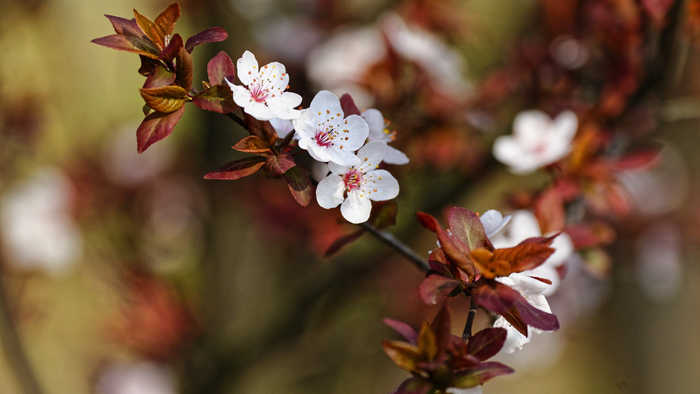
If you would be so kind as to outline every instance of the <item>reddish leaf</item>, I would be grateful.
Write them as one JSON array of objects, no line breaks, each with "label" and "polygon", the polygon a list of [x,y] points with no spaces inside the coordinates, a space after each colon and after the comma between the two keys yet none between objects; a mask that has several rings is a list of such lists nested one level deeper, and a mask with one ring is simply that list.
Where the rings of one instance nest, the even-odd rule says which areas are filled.
[{"label": "reddish leaf", "polygon": [[134,11],[135,20],[139,27],[152,42],[157,45],[160,50],[163,50],[165,47],[165,36],[158,26],[157,26],[148,18],[141,14],[136,10],[134,8],[133,13]]},{"label": "reddish leaf", "polygon": [[228,87],[223,85],[215,85],[201,92],[193,98],[193,103],[203,110],[224,114],[233,112],[237,107],[232,97],[232,94]]},{"label": "reddish leaf", "polygon": [[260,156],[254,156],[252,157],[248,157],[231,162],[217,170],[209,173],[204,176],[204,179],[219,180],[236,180],[256,173],[265,163],[265,158]]},{"label": "reddish leaf", "polygon": [[431,231],[437,233],[438,229],[440,225],[437,219],[431,215],[423,212],[416,212],[417,219],[418,219],[422,226]]},{"label": "reddish leaf", "polygon": [[141,153],[145,151],[150,145],[168,136],[172,131],[181,118],[184,112],[184,106],[178,110],[168,114],[156,112],[151,114],[146,117],[137,130],[137,138],[138,152]]},{"label": "reddish leaf", "polygon": [[144,37],[144,33],[140,29],[138,25],[134,19],[128,19],[110,15],[105,15],[111,23],[114,29],[117,34],[127,35],[131,35],[139,37]]},{"label": "reddish leaf", "polygon": [[449,344],[452,339],[451,330],[451,323],[450,314],[446,303],[443,303],[443,305],[431,324],[431,329],[435,334],[438,351],[438,357],[443,355]]},{"label": "reddish leaf", "polygon": [[223,41],[228,38],[228,34],[223,28],[219,27],[212,27],[201,32],[189,38],[186,43],[185,47],[190,54],[197,45],[205,43],[210,43]]},{"label": "reddish leaf", "polygon": [[178,54],[183,45],[183,40],[179,34],[175,34],[172,38],[167,46],[163,51],[160,56],[166,63],[170,64],[172,61]]},{"label": "reddish leaf", "polygon": [[341,107],[346,117],[350,115],[362,115],[351,96],[347,92],[341,96],[340,101]]},{"label": "reddish leaf", "polygon": [[176,78],[175,74],[169,71],[162,66],[157,64],[150,72],[144,84],[143,88],[146,89],[162,87],[174,84]]},{"label": "reddish leaf", "polygon": [[468,247],[453,235],[444,231],[437,220],[432,216],[422,212],[417,212],[417,217],[423,226],[436,233],[442,249],[452,262],[453,262],[467,274],[469,280],[472,280],[476,274],[473,264],[468,254]]},{"label": "reddish leaf", "polygon": [[495,377],[507,374],[514,373],[513,369],[503,364],[496,362],[485,362],[487,363],[482,363],[477,367],[464,374],[457,376],[452,382],[451,386],[458,388],[470,388],[482,384]]},{"label": "reddish leaf", "polygon": [[550,246],[553,240],[559,234],[549,237],[534,237],[526,239],[514,247],[494,250],[492,260],[494,262],[503,261],[508,262],[509,272],[498,272],[497,276],[506,276],[514,272],[520,272],[533,269],[545,262],[555,251]]},{"label": "reddish leaf", "polygon": [[674,0],[642,0],[643,7],[650,16],[654,23],[659,26],[663,25],[666,16]]},{"label": "reddish leaf", "polygon": [[190,90],[192,87],[193,69],[192,60],[190,53],[185,50],[184,47],[181,47],[176,58],[176,63],[175,67],[176,77],[177,84],[187,90]]},{"label": "reddish leaf", "polygon": [[411,343],[415,344],[418,336],[418,333],[409,325],[403,322],[389,318],[385,318],[383,321],[385,324],[393,329],[398,333],[405,339]]},{"label": "reddish leaf", "polygon": [[615,161],[614,167],[616,171],[645,169],[652,166],[658,162],[660,154],[659,148],[655,149],[649,149],[631,153],[624,156],[616,162]]},{"label": "reddish leaf", "polygon": [[330,257],[336,254],[343,248],[358,239],[364,234],[364,230],[360,229],[349,234],[344,235],[336,239],[326,250],[323,257]]},{"label": "reddish leaf", "polygon": [[245,137],[236,143],[233,147],[235,150],[248,153],[258,153],[271,152],[269,145],[259,137],[254,135],[250,135]]},{"label": "reddish leaf", "polygon": [[232,60],[224,51],[220,51],[217,55],[210,59],[207,65],[208,80],[212,86],[224,84],[224,79],[231,81],[235,78],[236,70],[235,66]]},{"label": "reddish leaf", "polygon": [[434,274],[430,274],[422,281],[419,287],[419,293],[422,299],[426,304],[433,305],[443,302],[448,295],[458,286],[461,285],[459,281],[454,279]]},{"label": "reddish leaf", "polygon": [[144,88],[140,89],[140,92],[147,105],[158,112],[165,113],[170,113],[181,109],[184,105],[188,98],[187,91],[179,86],[175,85],[171,85],[169,86],[150,88]]},{"label": "reddish leaf", "polygon": [[507,286],[495,281],[484,281],[481,285],[473,289],[471,294],[476,304],[486,309],[502,316],[521,333],[526,336],[528,335],[527,325],[544,330],[551,331],[559,328],[559,324],[555,315],[539,310],[531,305],[516,291]]},{"label": "reddish leaf", "polygon": [[275,175],[283,175],[296,166],[295,162],[292,155],[288,153],[281,153],[277,155],[269,155],[267,158],[267,162],[266,167],[269,172]]},{"label": "reddish leaf", "polygon": [[478,332],[469,339],[467,351],[472,355],[483,361],[492,357],[498,353],[505,342],[507,335],[507,331],[502,328],[487,328]]},{"label": "reddish leaf", "polygon": [[141,39],[134,36],[128,36],[117,34],[115,34],[91,40],[93,43],[119,50],[127,51],[139,54],[150,58],[157,59],[159,58],[159,51],[150,44],[150,42],[145,39]]},{"label": "reddish leaf", "polygon": [[284,173],[285,180],[286,180],[290,191],[296,202],[303,207],[305,207],[309,205],[312,199],[312,186],[310,176],[306,170],[298,166],[293,166]]},{"label": "reddish leaf", "polygon": [[534,207],[534,213],[539,223],[542,233],[549,233],[563,230],[565,223],[565,217],[564,202],[557,188],[550,188],[540,195],[535,202]]},{"label": "reddish leaf", "polygon": [[154,23],[160,30],[165,36],[172,35],[176,21],[180,18],[180,7],[178,3],[174,3],[169,6],[155,19]]},{"label": "reddish leaf", "polygon": [[467,209],[459,207],[450,207],[447,211],[447,217],[450,231],[471,250],[480,247],[487,247],[491,245],[488,240],[484,229],[480,219],[475,213]]}]

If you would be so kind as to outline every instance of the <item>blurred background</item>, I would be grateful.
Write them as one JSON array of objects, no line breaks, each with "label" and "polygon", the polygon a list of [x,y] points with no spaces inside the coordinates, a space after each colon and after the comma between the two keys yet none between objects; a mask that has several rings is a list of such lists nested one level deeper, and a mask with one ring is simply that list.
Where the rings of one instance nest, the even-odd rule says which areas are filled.
[{"label": "blurred background", "polygon": [[[142,119],[138,57],[91,44],[91,39],[113,33],[103,13],[131,18],[133,8],[154,18],[170,1],[0,0],[0,208],[1,307],[0,393],[25,393],[30,366],[44,393],[153,394],[186,393],[390,393],[407,376],[382,353],[381,340],[395,335],[381,323],[383,317],[399,318],[417,326],[437,312],[421,303],[416,291],[423,274],[367,234],[329,259],[322,256],[333,240],[355,230],[341,221],[338,212],[297,206],[282,182],[258,176],[231,182],[204,181],[202,175],[235,157],[230,147],[246,133],[224,116],[189,108],[171,136],[138,156],[134,131]],[[361,109],[378,106],[398,132],[395,144],[409,155],[412,164],[394,169],[401,184],[398,223],[391,231],[422,254],[434,245],[434,238],[413,219],[417,209],[438,215],[446,205],[461,205],[481,212],[492,207],[511,211],[522,197],[550,182],[546,173],[517,177],[490,157],[490,144],[497,135],[510,133],[513,116],[521,110],[574,108],[581,113],[595,113],[596,121],[614,135],[621,148],[645,142],[661,147],[661,159],[652,167],[615,174],[616,204],[598,188],[591,190],[585,202],[567,207],[567,217],[594,216],[616,235],[593,247],[581,247],[568,264],[566,278],[551,303],[563,326],[556,334],[540,336],[521,353],[504,359],[517,373],[487,383],[484,393],[698,393],[697,372],[700,367],[700,269],[697,265],[700,213],[695,203],[700,192],[699,122],[700,116],[700,48],[695,41],[700,15],[696,1],[596,0],[288,0],[186,0],[176,30],[185,37],[211,26],[223,26],[231,35],[225,42],[201,46],[194,52],[195,84],[205,78],[206,61],[222,49],[236,60],[246,48],[254,51],[262,64],[279,59],[289,68],[291,90],[303,95],[305,106],[320,88],[352,93]],[[454,332],[461,330],[468,306],[452,304]],[[486,326],[487,316],[479,316],[477,325]]]}]

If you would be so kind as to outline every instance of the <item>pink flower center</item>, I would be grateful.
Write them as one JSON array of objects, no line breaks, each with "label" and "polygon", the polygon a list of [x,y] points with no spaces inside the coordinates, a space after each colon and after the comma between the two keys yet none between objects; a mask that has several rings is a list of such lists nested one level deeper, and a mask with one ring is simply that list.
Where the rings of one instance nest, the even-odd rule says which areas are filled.
[{"label": "pink flower center", "polygon": [[256,83],[252,83],[249,87],[250,94],[253,100],[259,103],[264,103],[267,98],[269,94],[269,89],[262,89],[262,84]]},{"label": "pink flower center", "polygon": [[317,131],[314,138],[318,146],[327,147],[332,145],[333,143],[333,138],[331,134],[331,133],[323,131]]},{"label": "pink flower center", "polygon": [[363,174],[359,171],[355,169],[352,169],[346,173],[343,178],[346,190],[349,192],[360,188],[363,178]]}]

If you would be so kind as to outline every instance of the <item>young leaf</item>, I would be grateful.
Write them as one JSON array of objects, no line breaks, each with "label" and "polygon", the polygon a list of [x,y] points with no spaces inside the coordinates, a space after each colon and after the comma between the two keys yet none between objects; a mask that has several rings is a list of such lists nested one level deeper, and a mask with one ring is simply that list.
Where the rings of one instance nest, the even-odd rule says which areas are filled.
[{"label": "young leaf", "polygon": [[414,377],[407,380],[402,383],[399,387],[393,394],[428,394],[433,392],[433,384],[429,382],[419,378]]},{"label": "young leaf", "polygon": [[486,247],[490,244],[487,239],[486,234],[480,219],[475,213],[467,209],[459,207],[450,207],[447,211],[447,216],[449,228],[454,235],[471,250],[480,247]]},{"label": "young leaf", "polygon": [[178,54],[183,45],[183,40],[179,34],[175,34],[171,39],[169,43],[166,48],[162,52],[160,58],[169,65],[172,61]]},{"label": "young leaf", "polygon": [[336,239],[326,250],[323,256],[327,258],[336,254],[343,248],[349,244],[360,238],[364,233],[364,229],[360,229],[353,232],[342,236]]},{"label": "young leaf", "polygon": [[507,331],[502,328],[486,328],[473,335],[469,340],[467,349],[468,353],[483,361],[492,357],[498,353],[505,342],[507,335]]},{"label": "young leaf", "polygon": [[208,88],[197,95],[193,98],[193,103],[203,110],[224,114],[233,112],[237,107],[233,101],[232,94],[228,87],[223,85],[217,85]]},{"label": "young leaf", "polygon": [[341,96],[340,101],[341,107],[346,117],[350,115],[361,115],[360,111],[356,105],[350,94],[346,93]]},{"label": "young leaf", "polygon": [[158,112],[165,113],[175,112],[183,107],[188,98],[187,91],[181,87],[176,85],[152,88],[143,88],[139,90],[147,105]]},{"label": "young leaf", "polygon": [[476,274],[474,266],[468,254],[469,250],[467,246],[458,239],[452,234],[444,231],[437,220],[437,219],[430,215],[422,212],[417,212],[417,217],[423,226],[436,233],[442,249],[449,259],[466,273],[469,280],[472,280]]},{"label": "young leaf", "polygon": [[405,342],[384,340],[382,344],[384,351],[398,367],[408,371],[417,371],[417,363],[422,360],[422,356],[417,346]]},{"label": "young leaf", "polygon": [[175,74],[169,71],[159,64],[152,68],[145,82],[143,87],[144,89],[157,88],[172,85],[175,81],[176,77]]},{"label": "young leaf", "polygon": [[405,339],[411,343],[415,344],[418,337],[418,333],[409,325],[403,322],[389,318],[385,318],[383,321],[385,324],[393,329],[398,333]]},{"label": "young leaf", "polygon": [[189,52],[184,49],[184,47],[181,47],[176,58],[176,65],[175,67],[177,84],[187,90],[190,90],[192,87],[193,69],[192,58]]},{"label": "young leaf", "polygon": [[155,19],[154,23],[159,29],[162,34],[166,36],[172,35],[176,21],[179,19],[181,10],[178,3],[174,3],[169,6]]},{"label": "young leaf", "polygon": [[549,237],[534,237],[526,239],[514,247],[494,250],[493,254],[492,261],[503,261],[507,262],[510,268],[510,272],[498,275],[504,276],[514,272],[520,272],[533,269],[545,262],[555,251],[550,246],[553,240],[559,234]]},{"label": "young leaf", "polygon": [[159,28],[148,18],[141,14],[137,10],[133,10],[136,22],[139,27],[152,42],[158,46],[161,51],[165,48],[165,36]]},{"label": "young leaf", "polygon": [[434,319],[431,324],[431,328],[435,335],[438,351],[437,357],[440,357],[444,353],[452,339],[451,330],[451,322],[449,310],[445,302],[442,307]]},{"label": "young leaf", "polygon": [[310,177],[307,171],[301,167],[297,166],[293,166],[284,173],[285,180],[287,181],[290,192],[298,204],[304,207],[308,206],[312,199],[312,186]]},{"label": "young leaf", "polygon": [[422,355],[426,357],[428,361],[434,360],[438,353],[438,349],[435,334],[428,323],[424,322],[418,335],[417,341],[417,345]]},{"label": "young leaf", "polygon": [[128,19],[110,15],[104,15],[111,23],[114,29],[117,34],[126,35],[132,35],[138,37],[144,37],[144,33],[140,29],[138,25],[134,19]]},{"label": "young leaf", "polygon": [[254,135],[250,135],[245,137],[236,143],[233,147],[235,150],[248,153],[260,153],[271,152],[269,145],[259,137]]},{"label": "young leaf", "polygon": [[185,47],[190,54],[194,48],[198,45],[205,43],[210,43],[223,41],[228,38],[228,34],[223,28],[219,27],[212,27],[201,32],[189,38],[186,42]]},{"label": "young leaf", "polygon": [[527,325],[547,331],[555,330],[559,328],[558,320],[555,315],[539,310],[531,305],[516,291],[505,285],[495,281],[483,281],[480,285],[473,289],[471,294],[476,304],[486,309],[502,316],[521,333],[526,336],[528,335]]},{"label": "young leaf", "polygon": [[209,173],[204,176],[204,179],[217,180],[236,180],[256,173],[265,163],[266,158],[259,156],[254,156],[252,157],[248,157],[231,162],[217,170]]},{"label": "young leaf", "polygon": [[503,364],[496,362],[485,362],[487,363],[482,363],[474,369],[469,370],[469,372],[457,376],[452,382],[451,386],[458,388],[470,388],[482,384],[495,377],[507,374],[514,373],[513,369]]},{"label": "young leaf", "polygon": [[419,293],[423,302],[429,305],[435,305],[444,301],[447,296],[461,283],[457,280],[434,274],[430,274],[422,281],[419,287]]},{"label": "young leaf", "polygon": [[224,51],[220,51],[217,55],[210,59],[207,65],[208,80],[211,86],[224,84],[224,79],[231,81],[235,78],[236,72],[235,66],[232,60]]},{"label": "young leaf", "polygon": [[172,131],[181,118],[184,112],[184,106],[178,110],[170,113],[169,114],[157,112],[151,114],[146,117],[137,130],[137,138],[138,152],[141,153],[154,143],[168,136]]},{"label": "young leaf", "polygon": [[158,59],[160,51],[152,47],[149,41],[133,36],[128,36],[117,34],[94,39],[91,42],[114,49],[136,53],[154,59]]}]

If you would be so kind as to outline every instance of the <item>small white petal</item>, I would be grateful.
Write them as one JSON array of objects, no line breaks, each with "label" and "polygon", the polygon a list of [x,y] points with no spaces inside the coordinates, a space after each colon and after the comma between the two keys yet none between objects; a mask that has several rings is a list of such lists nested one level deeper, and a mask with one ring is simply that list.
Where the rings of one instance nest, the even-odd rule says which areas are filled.
[{"label": "small white petal", "polygon": [[316,189],[316,196],[318,204],[323,208],[328,209],[334,208],[343,202],[344,198],[343,196],[345,189],[344,183],[341,177],[335,174],[331,174],[319,182]]},{"label": "small white petal", "polygon": [[502,317],[498,317],[494,323],[493,327],[498,328],[502,328],[506,329],[507,333],[506,341],[500,351],[506,353],[511,354],[518,350],[522,349],[524,345],[530,342],[530,337],[526,337],[523,335]]},{"label": "small white petal", "polygon": [[578,128],[578,119],[575,113],[569,110],[564,111],[557,115],[553,122],[553,133],[563,140],[567,142],[571,141],[575,135]]},{"label": "small white petal", "polygon": [[332,116],[335,117],[340,112],[342,118],[343,113],[339,99],[336,95],[331,92],[326,90],[323,90],[318,92],[311,102],[309,109],[314,115],[319,117],[323,120]]},{"label": "small white petal", "polygon": [[371,200],[378,201],[383,201],[390,200],[398,196],[399,190],[399,183],[387,170],[374,170],[365,174],[363,178],[362,190],[366,193]]},{"label": "small white petal", "polygon": [[508,216],[504,218],[500,212],[496,210],[489,210],[480,215],[480,219],[485,231],[488,238],[492,238],[502,231],[509,222],[512,216]]},{"label": "small white petal", "polygon": [[270,120],[276,117],[274,113],[263,103],[253,101],[245,105],[243,109],[247,113],[255,118],[259,120],[266,121]]},{"label": "small white petal", "polygon": [[333,162],[329,162],[328,164],[328,168],[332,173],[337,174],[344,174],[348,172],[350,170],[351,166],[344,166]]},{"label": "small white petal", "polygon": [[369,133],[369,127],[366,121],[360,115],[349,115],[340,125],[340,129],[337,130],[339,141],[337,144],[338,149],[346,151],[355,151],[364,145]]},{"label": "small white petal", "polygon": [[285,92],[280,95],[266,100],[266,102],[271,109],[279,118],[291,120],[300,117],[301,111],[294,109],[302,103],[302,97],[295,93],[289,92]]},{"label": "small white petal", "polygon": [[546,133],[550,126],[551,118],[545,113],[539,110],[529,110],[518,113],[516,116],[513,123],[513,134],[520,145],[530,146],[536,144],[540,141],[542,136]]},{"label": "small white petal", "polygon": [[289,120],[277,118],[274,118],[269,121],[271,125],[276,132],[279,137],[283,139],[287,137],[287,136],[294,128],[293,123]]},{"label": "small white petal", "polygon": [[383,161],[388,164],[397,165],[403,165],[408,164],[410,160],[404,153],[397,149],[388,145],[386,151]]},{"label": "small white petal", "polygon": [[317,161],[314,161],[311,167],[311,173],[312,177],[315,181],[319,182],[327,176],[330,172],[328,163],[321,162]]},{"label": "small white petal", "polygon": [[382,142],[376,141],[374,142],[370,142],[361,148],[357,153],[361,163],[358,168],[361,172],[365,173],[376,169],[385,156],[387,145]]},{"label": "small white petal", "polygon": [[279,95],[287,88],[289,81],[289,76],[286,72],[286,68],[282,63],[276,62],[272,62],[262,67],[259,72],[259,78],[262,84],[263,88],[268,89],[270,94]]},{"label": "small white petal", "polygon": [[354,190],[349,192],[347,197],[341,206],[341,213],[343,217],[351,223],[356,224],[365,222],[369,219],[372,205],[368,197],[361,190]]},{"label": "small white petal", "polygon": [[258,63],[254,55],[250,51],[246,50],[242,56],[237,60],[237,74],[240,81],[246,86],[250,84],[253,79],[258,77]]},{"label": "small white petal", "polygon": [[483,390],[482,386],[475,386],[475,387],[463,389],[464,388],[448,388],[445,393],[452,394],[483,394]]},{"label": "small white petal", "polygon": [[385,136],[384,129],[385,127],[384,118],[380,111],[376,109],[372,108],[363,112],[362,116],[368,124],[369,128],[369,137],[375,139],[381,138]]},{"label": "small white petal", "polygon": [[348,151],[341,151],[333,149],[328,149],[327,154],[329,158],[329,161],[331,161],[342,166],[356,166],[360,164],[360,159],[356,156],[354,152]]}]

